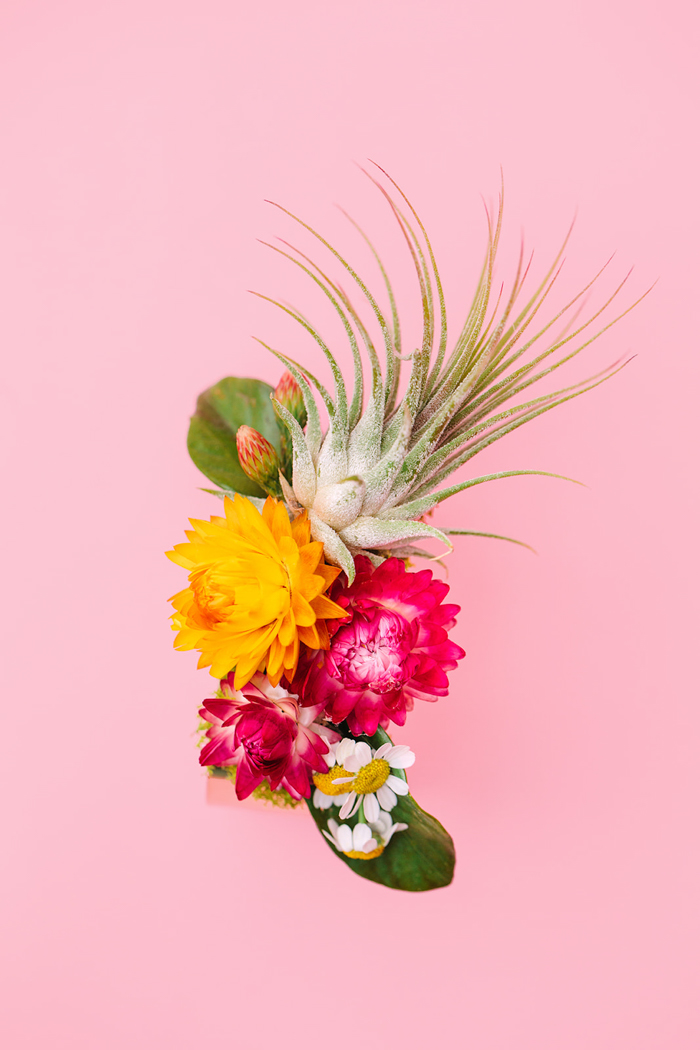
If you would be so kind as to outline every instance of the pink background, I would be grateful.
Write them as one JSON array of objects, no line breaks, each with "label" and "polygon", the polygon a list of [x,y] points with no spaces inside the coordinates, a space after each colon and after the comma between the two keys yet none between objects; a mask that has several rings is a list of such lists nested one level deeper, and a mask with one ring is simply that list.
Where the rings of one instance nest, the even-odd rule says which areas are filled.
[{"label": "pink background", "polygon": [[[596,0],[586,3],[313,2],[3,0],[0,16],[0,201],[1,337],[6,356],[4,626],[3,880],[4,1045],[15,1048],[229,1047],[457,1047],[473,1050],[694,1050],[700,1043],[698,941],[697,436],[697,31],[695,4]],[[507,198],[504,273],[510,272],[522,226],[543,267],[578,207],[578,221],[560,291],[571,294],[615,250],[608,286],[635,264],[625,304],[659,278],[649,299],[566,372],[573,382],[632,350],[636,361],[610,384],[512,436],[480,457],[479,471],[533,466],[582,478],[589,489],[541,478],[511,479],[463,494],[441,513],[443,523],[509,533],[534,544],[540,556],[506,544],[466,538],[449,561],[450,582],[464,608],[454,637],[469,650],[447,700],[418,710],[398,737],[418,749],[413,792],[454,834],[459,856],[456,882],[446,890],[412,897],[357,879],[322,845],[309,818],[207,804],[194,743],[195,708],[211,687],[191,656],[173,653],[165,601],[182,579],[161,552],[181,538],[187,516],[217,511],[184,451],[187,420],[199,390],[231,372],[275,379],[279,369],[250,339],[255,333],[321,368],[313,346],[247,288],[291,299],[306,312],[323,315],[317,295],[254,239],[294,233],[291,221],[262,202],[269,196],[304,214],[371,272],[356,236],[332,206],[339,200],[370,229],[408,294],[413,286],[389,216],[353,162],[376,158],[404,185],[431,231],[445,279],[453,334],[460,324],[485,246],[481,193],[493,200],[503,164]]]}]

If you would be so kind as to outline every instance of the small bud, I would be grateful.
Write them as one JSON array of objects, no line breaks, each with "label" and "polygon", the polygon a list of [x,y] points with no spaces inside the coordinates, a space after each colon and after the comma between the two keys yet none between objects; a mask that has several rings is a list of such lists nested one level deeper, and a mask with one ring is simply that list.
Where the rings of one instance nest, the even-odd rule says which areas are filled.
[{"label": "small bud", "polygon": [[285,371],[280,379],[272,396],[289,411],[302,428],[306,425],[307,415],[301,388],[295,379],[289,371]]},{"label": "small bud", "polygon": [[279,463],[276,451],[272,445],[265,437],[252,427],[243,425],[238,428],[236,435],[237,450],[241,468],[248,477],[262,487],[268,494],[277,498],[281,496],[281,487],[279,481]]}]

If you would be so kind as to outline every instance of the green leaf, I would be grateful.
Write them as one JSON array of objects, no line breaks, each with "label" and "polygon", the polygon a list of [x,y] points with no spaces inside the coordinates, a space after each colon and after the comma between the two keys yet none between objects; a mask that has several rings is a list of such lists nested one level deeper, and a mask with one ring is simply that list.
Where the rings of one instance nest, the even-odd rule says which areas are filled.
[{"label": "green leaf", "polygon": [[227,377],[204,392],[198,398],[195,414],[191,419],[187,442],[189,454],[197,467],[213,482],[223,488],[233,490],[247,496],[265,497],[265,491],[244,473],[240,465],[236,445],[236,433],[239,427],[245,424],[257,430],[274,446],[280,456],[280,430],[270,397],[272,389],[267,383],[254,379]]},{"label": "green leaf", "polygon": [[[392,822],[408,824],[407,830],[395,833],[385,850],[379,857],[369,860],[352,859],[340,852],[323,836],[328,847],[358,875],[393,889],[417,892],[448,886],[453,879],[455,861],[454,844],[449,834],[435,818],[423,810],[410,795],[399,797],[397,806],[391,811]],[[327,821],[331,816],[339,822],[337,807],[327,810],[316,809],[309,798],[307,805],[319,829],[327,831]],[[375,749],[391,739],[381,727],[373,737],[362,737]],[[357,823],[357,817],[342,822],[352,826]]]}]

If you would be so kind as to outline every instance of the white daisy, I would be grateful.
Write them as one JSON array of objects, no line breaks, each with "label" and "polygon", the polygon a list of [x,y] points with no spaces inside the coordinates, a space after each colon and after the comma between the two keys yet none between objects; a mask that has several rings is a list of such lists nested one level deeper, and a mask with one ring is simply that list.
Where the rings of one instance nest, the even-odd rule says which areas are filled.
[{"label": "white daisy", "polygon": [[[361,806],[365,820],[371,824],[377,820],[382,810],[389,811],[397,805],[397,795],[407,795],[409,790],[405,779],[394,774],[391,770],[402,771],[415,763],[415,755],[407,745],[393,745],[389,741],[374,751],[366,742],[345,738],[337,744],[334,750],[335,765],[325,777],[333,785],[334,792],[348,792],[340,808],[340,818],[345,819],[354,815]],[[314,781],[321,790],[328,790],[328,785],[319,784],[315,774]]]},{"label": "white daisy", "polygon": [[388,812],[381,811],[377,820],[370,825],[375,839],[379,839],[384,848],[388,845],[394,833],[407,830],[408,825],[400,822],[394,824],[391,817]]},{"label": "white daisy", "polygon": [[327,764],[329,772],[325,773],[313,773],[315,788],[312,798],[312,803],[316,808],[324,810],[328,809],[335,805],[342,806],[347,799],[348,793],[340,786],[334,784],[334,777],[342,775],[343,770],[336,765],[335,753],[338,743],[325,738],[329,748],[329,752],[323,756]]},{"label": "white daisy", "polygon": [[324,829],[323,833],[338,851],[354,859],[361,859],[366,860],[373,859],[381,854],[390,841],[394,833],[408,829],[408,825],[401,823],[392,824],[391,818],[385,813],[381,813],[379,819],[371,824],[359,823],[353,828],[346,824],[339,825],[333,818],[329,819],[328,824],[329,833]]}]

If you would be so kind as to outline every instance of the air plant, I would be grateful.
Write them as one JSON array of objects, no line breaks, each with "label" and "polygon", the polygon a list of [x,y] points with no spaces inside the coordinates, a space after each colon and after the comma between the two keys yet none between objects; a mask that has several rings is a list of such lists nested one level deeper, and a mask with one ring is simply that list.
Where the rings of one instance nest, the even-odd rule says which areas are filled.
[{"label": "air plant", "polygon": [[[524,303],[520,302],[532,259],[526,263],[523,247],[510,291],[494,291],[494,272],[503,219],[503,187],[494,218],[487,212],[489,243],[468,315],[450,351],[444,292],[430,240],[414,207],[393,179],[377,166],[394,189],[393,194],[370,175],[389,205],[413,261],[421,300],[423,327],[421,347],[404,357],[399,316],[393,286],[375,248],[353,219],[377,262],[389,303],[389,314],[350,263],[319,233],[285,208],[280,209],[315,237],[349,275],[359,296],[368,303],[382,334],[384,366],[366,325],[344,289],[304,253],[283,241],[284,247],[268,245],[298,266],[322,290],[342,322],[354,362],[353,383],[346,383],[333,350],[310,321],[293,307],[261,295],[288,314],[313,337],[328,361],[334,380],[334,397],[303,364],[263,343],[285,365],[300,387],[305,409],[306,428],[281,400],[271,395],[282,430],[292,449],[291,477],[280,471],[279,479],[286,504],[293,515],[306,508],[313,538],[323,543],[327,560],[343,569],[351,583],[355,574],[354,557],[364,554],[377,566],[389,553],[399,557],[426,555],[419,542],[435,538],[450,548],[452,535],[493,535],[429,524],[424,516],[450,496],[488,481],[525,474],[563,477],[542,470],[510,470],[468,478],[440,488],[450,476],[488,446],[524,424],[604,382],[629,362],[621,359],[594,376],[530,399],[523,393],[571,360],[632,309],[636,302],[597,328],[596,323],[619,295],[630,274],[623,279],[600,307],[581,321],[585,296],[604,272],[610,259],[583,289],[543,324],[535,325],[559,274],[570,232],[542,280]],[[398,397],[402,363],[410,360],[410,374],[404,395]],[[364,404],[363,353],[372,375]],[[329,423],[324,433],[315,393],[326,407]],[[554,326],[561,320],[566,327],[555,335]]]}]

